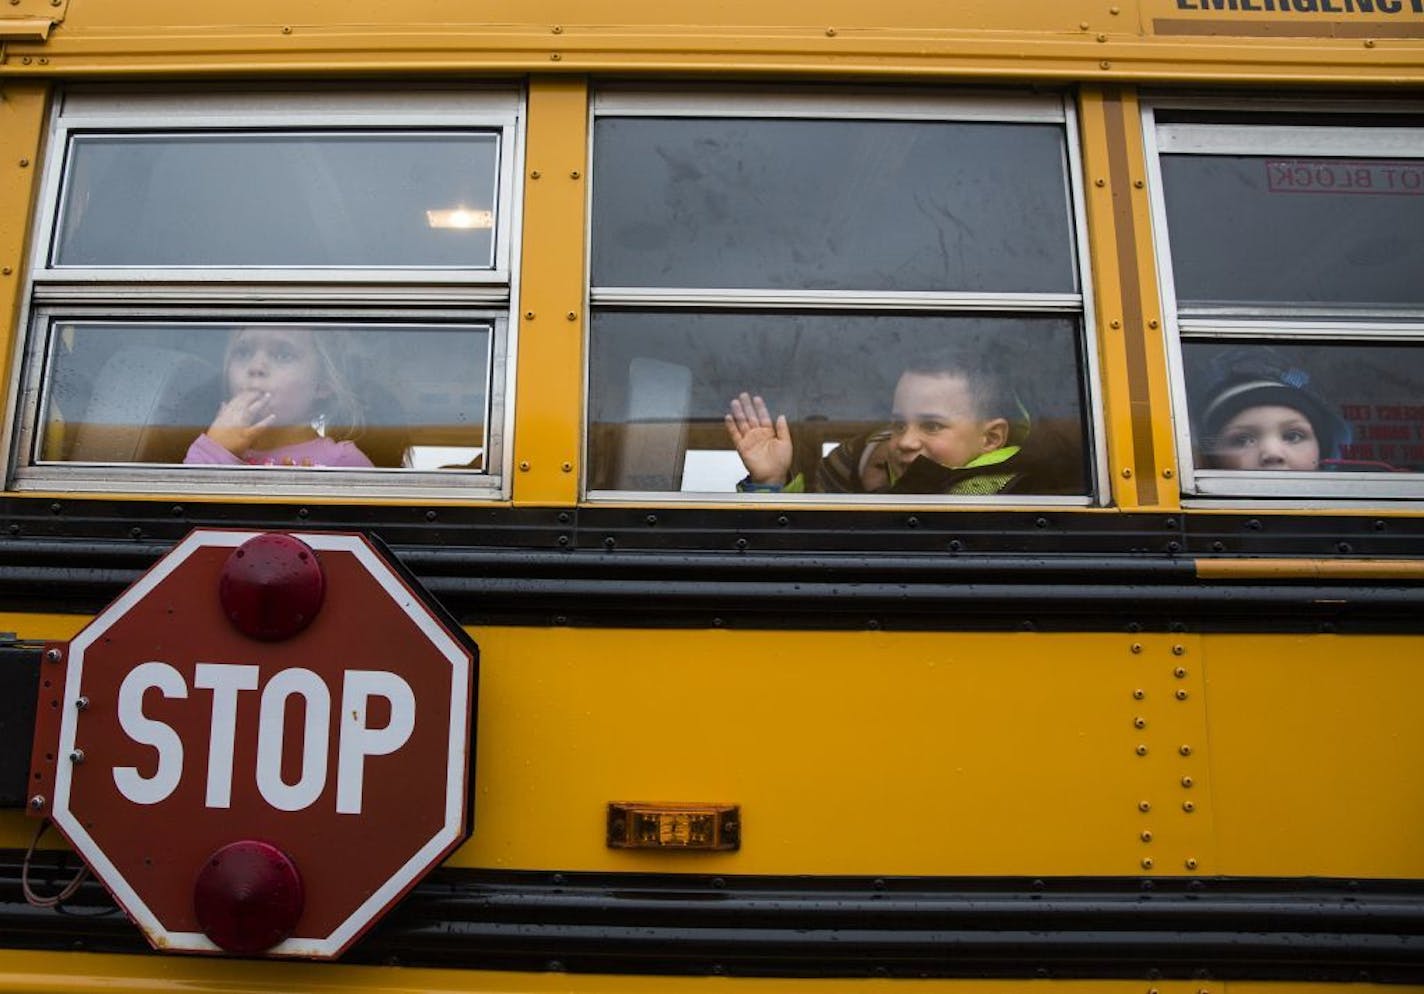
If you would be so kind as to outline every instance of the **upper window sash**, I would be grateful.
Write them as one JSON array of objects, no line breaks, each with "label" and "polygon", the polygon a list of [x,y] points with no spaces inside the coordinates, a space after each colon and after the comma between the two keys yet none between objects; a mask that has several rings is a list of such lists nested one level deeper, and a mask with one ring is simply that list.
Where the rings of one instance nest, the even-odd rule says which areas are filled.
[{"label": "upper window sash", "polygon": [[[500,286],[509,282],[518,104],[514,91],[461,93],[420,91],[372,96],[348,93],[106,96],[82,91],[65,95],[56,112],[32,268],[36,284],[81,286],[87,282],[216,284],[329,282]],[[104,197],[106,180],[134,198],[135,177],[147,177],[154,203],[125,221],[121,199]],[[127,243],[96,220],[97,211],[111,204],[120,210],[106,223],[130,236]],[[216,229],[211,239],[183,224]],[[263,260],[264,239],[271,239],[274,256]],[[173,211],[163,212],[163,197],[174,198]],[[172,251],[185,237],[192,240],[182,253]],[[462,237],[470,247],[449,251]],[[244,234],[242,221],[256,219]],[[224,209],[223,196],[237,198]]]},{"label": "upper window sash", "polygon": [[824,93],[671,95],[617,92],[597,97],[593,158],[592,293],[596,303],[682,300],[715,306],[732,298],[775,306],[924,304],[986,309],[1029,300],[1060,309],[1082,306],[1071,127],[1061,99],[1003,96],[963,99],[921,94],[852,94],[830,100]]}]

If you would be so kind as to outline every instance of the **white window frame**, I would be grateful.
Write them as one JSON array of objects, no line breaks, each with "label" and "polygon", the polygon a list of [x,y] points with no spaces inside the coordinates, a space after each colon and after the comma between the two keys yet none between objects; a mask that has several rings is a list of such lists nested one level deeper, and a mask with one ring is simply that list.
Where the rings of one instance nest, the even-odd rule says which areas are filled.
[{"label": "white window frame", "polygon": [[[1082,322],[1079,346],[1087,366],[1082,397],[1089,492],[1081,496],[1019,494],[984,496],[930,494],[686,493],[667,491],[589,490],[585,474],[582,486],[588,500],[705,504],[730,500],[758,503],[806,503],[1102,506],[1106,504],[1107,455],[1102,417],[1099,361],[1091,330],[1096,327],[1078,122],[1071,96],[999,91],[960,93],[921,89],[871,91],[815,86],[769,93],[757,87],[686,87],[673,91],[613,85],[597,90],[590,105],[587,214],[591,224],[596,177],[593,172],[593,129],[598,117],[662,117],[1016,123],[1049,123],[1063,126],[1067,166],[1065,193],[1071,216],[1078,293],[887,292],[761,289],[616,287],[591,285],[592,231],[586,232],[586,258],[590,260],[590,285],[584,311],[589,314],[602,307],[693,308],[709,311],[732,308],[766,310],[914,311],[938,316],[1009,311],[1071,316]],[[585,419],[584,453],[588,453],[591,360],[584,368]],[[591,320],[586,326],[585,355],[591,357]]]},{"label": "white window frame", "polygon": [[[512,395],[517,324],[512,315],[517,297],[525,96],[517,87],[384,88],[367,92],[338,88],[293,91],[131,91],[81,85],[57,94],[52,110],[19,324],[25,339],[10,370],[11,396],[20,398],[5,421],[3,445],[10,454],[7,488],[16,491],[61,490],[84,493],[196,493],[217,495],[507,498],[511,473]],[[170,467],[132,463],[79,464],[40,461],[37,452],[46,345],[50,325],[88,318],[123,322],[267,323],[360,326],[491,324],[483,469],[424,471],[393,469]],[[50,263],[61,207],[63,173],[72,135],[146,135],[236,130],[276,134],[457,131],[494,133],[498,151],[493,260],[488,268],[349,267],[226,267],[61,266]]]},{"label": "white window frame", "polygon": [[[1183,341],[1248,341],[1319,344],[1325,342],[1392,344],[1424,341],[1424,307],[1291,305],[1182,307],[1176,295],[1161,165],[1162,155],[1333,156],[1424,159],[1424,119],[1417,128],[1239,122],[1241,113],[1345,113],[1352,115],[1424,113],[1424,105],[1369,105],[1340,102],[1186,100],[1165,98],[1143,101],[1141,114],[1147,167],[1153,238],[1163,312],[1181,492],[1189,504],[1200,506],[1328,507],[1347,502],[1378,504],[1424,498],[1424,473],[1240,471],[1198,468],[1195,463],[1183,349]],[[1157,123],[1156,110],[1198,110],[1229,113],[1229,123]]]}]

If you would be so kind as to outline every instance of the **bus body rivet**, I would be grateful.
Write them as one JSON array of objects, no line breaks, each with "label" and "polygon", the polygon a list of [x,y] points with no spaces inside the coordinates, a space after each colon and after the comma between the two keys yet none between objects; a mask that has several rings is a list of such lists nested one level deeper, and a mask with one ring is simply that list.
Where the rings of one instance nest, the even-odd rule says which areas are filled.
[{"label": "bus body rivet", "polygon": [[1143,647],[1141,643],[1133,642],[1130,647],[1130,651],[1135,654],[1139,654],[1143,651]]},{"label": "bus body rivet", "polygon": [[1110,14],[1115,16],[1120,13],[1120,7],[1116,6],[1112,6],[1110,9]]},{"label": "bus body rivet", "polygon": [[56,663],[62,660],[63,654],[61,650],[57,648],[51,648],[45,652],[45,657],[48,662]]},{"label": "bus body rivet", "polygon": [[28,167],[31,161],[27,158],[21,158],[19,161],[19,166],[22,168]]},{"label": "bus body rivet", "polygon": [[1170,468],[1166,468],[1162,470],[1162,476],[1166,479],[1171,479],[1174,475],[1174,471]]},{"label": "bus body rivet", "polygon": [[69,755],[70,761],[76,765],[81,764],[85,761],[85,752],[81,749],[74,749]]},{"label": "bus body rivet", "polygon": [[1152,841],[1153,836],[1151,831],[1143,831],[1140,835],[1141,841],[1145,843]]},{"label": "bus body rivet", "polygon": [[1136,179],[1133,184],[1135,189],[1141,189],[1145,187],[1145,181],[1141,179]]},{"label": "bus body rivet", "polygon": [[1173,646],[1172,653],[1179,656],[1185,654],[1185,646],[1178,644]]},{"label": "bus body rivet", "polygon": [[1151,810],[1151,806],[1150,802],[1143,800],[1138,803],[1138,809],[1145,814]]},{"label": "bus body rivet", "polygon": [[1148,752],[1148,747],[1144,744],[1139,744],[1135,751],[1138,756],[1145,756]]},{"label": "bus body rivet", "polygon": [[1198,865],[1197,859],[1188,857],[1185,861],[1185,865],[1187,869],[1192,870],[1196,869]]},{"label": "bus body rivet", "polygon": [[1189,694],[1185,689],[1180,689],[1175,692],[1175,697],[1180,701],[1188,700]]},{"label": "bus body rivet", "polygon": [[1118,329],[1122,326],[1120,320],[1115,319],[1110,322],[1110,327],[1114,329]]},{"label": "bus body rivet", "polygon": [[561,468],[563,472],[567,473],[572,472],[573,466],[571,462],[566,461],[561,464]]},{"label": "bus body rivet", "polygon": [[47,804],[47,799],[42,795],[33,795],[29,801],[30,807],[35,810],[43,810]]},{"label": "bus body rivet", "polygon": [[829,27],[825,29],[825,33],[827,37],[835,37],[837,34],[837,30],[833,27]]},{"label": "bus body rivet", "polygon": [[1124,467],[1121,471],[1121,475],[1123,478],[1130,479],[1133,474],[1132,468]]},{"label": "bus body rivet", "polygon": [[1155,329],[1159,327],[1159,321],[1155,319],[1151,319],[1148,323],[1149,328]]},{"label": "bus body rivet", "polygon": [[1180,679],[1187,677],[1188,672],[1185,667],[1178,666],[1174,670],[1174,676]]},{"label": "bus body rivet", "polygon": [[1185,757],[1192,755],[1192,749],[1190,745],[1185,744],[1179,747],[1179,754]]},{"label": "bus body rivet", "polygon": [[581,176],[580,171],[575,169],[570,171],[570,178],[573,180],[578,180]]},{"label": "bus body rivet", "polygon": [[[283,34],[291,34],[292,30],[291,26],[283,26],[282,31]],[[57,0],[54,1],[57,2]]]},{"label": "bus body rivet", "polygon": [[553,34],[560,34],[564,31],[561,25],[554,25],[551,30]]},{"label": "bus body rivet", "polygon": [[1192,813],[1195,809],[1194,803],[1190,801],[1185,801],[1182,806],[1183,811],[1187,813]]},{"label": "bus body rivet", "polygon": [[83,711],[88,709],[90,702],[88,696],[81,696],[75,700],[75,706],[78,711]]},{"label": "bus body rivet", "polygon": [[1181,784],[1183,788],[1190,789],[1194,783],[1193,778],[1189,776],[1185,776],[1181,778]]},{"label": "bus body rivet", "polygon": [[1139,716],[1134,718],[1134,727],[1138,729],[1142,729],[1146,727],[1147,723],[1145,718]]},{"label": "bus body rivet", "polygon": [[1099,33],[1097,36],[1097,41],[1100,43],[1104,43],[1107,39],[1107,35],[1104,33]]},{"label": "bus body rivet", "polygon": [[1135,700],[1143,700],[1145,697],[1145,691],[1141,689],[1134,690],[1132,695]]},{"label": "bus body rivet", "polygon": [[1100,188],[1105,187],[1106,183],[1105,179],[1100,177],[1095,180],[1095,186]]},{"label": "bus body rivet", "polygon": [[566,313],[566,319],[569,321],[573,321],[577,320],[577,313],[571,310]]},{"label": "bus body rivet", "polygon": [[1079,26],[1080,30],[1087,31],[1089,28],[1089,22],[1085,21],[1081,21]]},{"label": "bus body rivet", "polygon": [[1143,869],[1151,869],[1154,864],[1152,858],[1146,857],[1141,860],[1141,865]]},{"label": "bus body rivet", "polygon": [[5,275],[10,275],[13,271],[12,267],[8,266],[4,266],[0,271]]},{"label": "bus body rivet", "polygon": [[1374,39],[1366,39],[1364,42],[1364,47],[1369,48],[1374,48],[1376,43]]},{"label": "bus body rivet", "polygon": [[560,61],[562,57],[560,53],[554,52],[556,53],[551,53],[550,57],[551,61]]},{"label": "bus body rivet", "polygon": [[526,460],[519,462],[519,469],[523,472],[527,472],[530,470],[531,466],[530,462]]},{"label": "bus body rivet", "polygon": [[524,312],[524,320],[530,321],[534,320],[535,316],[535,312],[531,310]]},{"label": "bus body rivet", "polygon": [[1108,60],[1104,60],[1099,63],[1101,69],[1106,70],[1111,69],[1111,64]]}]

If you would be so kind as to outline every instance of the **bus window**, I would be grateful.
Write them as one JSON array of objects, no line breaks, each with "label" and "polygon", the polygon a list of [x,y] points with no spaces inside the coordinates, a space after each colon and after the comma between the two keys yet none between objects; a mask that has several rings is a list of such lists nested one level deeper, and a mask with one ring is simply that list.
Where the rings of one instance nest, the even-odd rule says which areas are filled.
[{"label": "bus window", "polygon": [[[35,259],[15,483],[21,488],[60,485],[75,489],[150,488],[161,466],[163,486],[218,492],[252,487],[251,468],[274,494],[366,486],[388,494],[393,483],[499,494],[510,297],[511,151],[518,107],[514,93],[410,93],[394,97],[341,93],[167,97],[161,93],[107,99],[81,90],[66,94],[57,117]],[[342,470],[344,483],[303,471],[314,469]]]},{"label": "bus window", "polygon": [[1424,288],[1418,278],[1424,256],[1424,123],[1395,115],[1274,113],[1269,117],[1160,108],[1148,112],[1157,148],[1157,222],[1164,300],[1172,302],[1179,432],[1185,493],[1218,496],[1406,497],[1424,494],[1424,407]]},{"label": "bus window", "polygon": [[[490,326],[237,324],[65,320],[50,323],[45,396],[37,434],[37,462],[185,464],[191,466],[262,466],[352,468],[480,468],[486,438],[488,355],[493,330]],[[282,444],[262,446],[260,433],[241,430],[267,419],[273,424],[270,436]]]},{"label": "bus window", "polygon": [[[927,495],[981,499],[1011,494],[1089,497],[1089,358],[1082,346],[1085,302],[1080,275],[1070,124],[1061,101],[993,97],[972,101],[917,94],[747,96],[743,94],[655,95],[612,91],[596,97],[593,139],[588,487],[592,493]],[[737,423],[744,393],[747,412],[767,410],[752,431],[775,435],[776,463],[765,472]],[[946,447],[923,429],[985,425],[972,444]]]}]

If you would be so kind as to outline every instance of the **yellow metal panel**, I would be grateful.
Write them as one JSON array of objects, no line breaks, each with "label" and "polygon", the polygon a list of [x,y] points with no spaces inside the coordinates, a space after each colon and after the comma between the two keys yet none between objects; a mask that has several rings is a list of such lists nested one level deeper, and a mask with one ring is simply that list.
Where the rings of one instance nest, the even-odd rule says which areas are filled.
[{"label": "yellow metal panel", "polygon": [[[261,962],[199,957],[120,956],[77,953],[52,953],[0,950],[0,991],[49,992],[103,992],[107,994],[286,994],[293,991],[332,992],[362,991],[371,994],[444,994],[679,994],[945,994],[1139,994],[1147,994],[1149,986],[1160,994],[1340,994],[1340,985],[1153,980],[1150,985],[1138,980],[1025,981],[1021,980],[933,980],[683,977],[449,970],[284,962]],[[1391,986],[1379,990],[1406,994],[1423,988]],[[1351,985],[1349,991],[1372,990],[1365,985]]]},{"label": "yellow metal panel", "polygon": [[46,40],[17,45],[0,72],[88,74],[401,71],[420,69],[442,72],[748,72],[977,78],[1186,79],[1265,83],[1371,82],[1386,87],[1424,76],[1420,35],[1424,16],[1407,9],[1401,17],[1378,19],[1225,14],[1210,17],[1168,17],[1170,0],[1014,0],[962,0],[948,17],[943,4],[906,0],[871,5],[841,0],[809,5],[799,0],[740,0],[697,8],[694,21],[664,4],[618,0],[500,0],[478,6],[480,20],[471,20],[470,7],[443,0],[350,0],[346,3],[295,6],[275,0],[124,0],[73,0],[64,23]]},{"label": "yellow metal panel", "polygon": [[1088,185],[1088,215],[1093,273],[1096,286],[1098,332],[1109,439],[1109,466],[1115,494],[1121,507],[1174,509],[1179,506],[1160,306],[1156,286],[1140,120],[1135,93],[1116,88],[1087,87],[1081,95],[1085,178]]},{"label": "yellow metal panel", "polygon": [[[533,629],[477,629],[482,652],[475,834],[451,862],[468,866],[664,872],[875,874],[1138,874],[1147,853],[1159,853],[1153,873],[1186,874],[1188,857],[1211,864],[1208,813],[1189,820],[1178,811],[1183,741],[1205,748],[1199,697],[1176,701],[1171,639],[1129,635],[859,633]],[[608,850],[604,844],[604,808],[609,801],[696,801],[741,804],[744,837],[741,852],[694,855]],[[1143,843],[1142,831],[1155,831],[1158,841]]]},{"label": "yellow metal panel", "polygon": [[[7,373],[11,369],[21,330],[17,327],[34,189],[38,172],[38,159],[47,103],[47,87],[9,83],[0,87],[0,369]],[[0,382],[9,383],[7,374]]]},{"label": "yellow metal panel", "polygon": [[1195,562],[1197,575],[1204,579],[1242,580],[1247,579],[1317,579],[1338,581],[1390,579],[1401,580],[1424,580],[1424,562],[1414,561],[1361,559],[1349,560],[1289,559],[1203,559]]},{"label": "yellow metal panel", "polygon": [[1420,668],[1418,636],[1341,637],[1324,635],[1276,636],[1205,636],[1211,723],[1211,766],[1220,873],[1241,874],[1391,877],[1424,878],[1424,725],[1419,718],[1419,702],[1424,699],[1424,668]]},{"label": "yellow metal panel", "polygon": [[579,426],[582,419],[582,373],[587,132],[588,116],[586,81],[575,77],[536,77],[529,84],[527,150],[525,158],[523,251],[519,305],[513,495],[516,504],[569,504],[577,499],[581,459]]},{"label": "yellow metal panel", "polygon": [[1121,263],[1122,251],[1113,200],[1118,193],[1108,185],[1110,173],[1109,113],[1121,121],[1121,102],[1115,90],[1113,103],[1108,104],[1101,87],[1084,87],[1079,96],[1080,128],[1093,287],[1097,308],[1097,328],[1091,330],[1099,351],[1104,419],[1107,430],[1109,481],[1115,504],[1128,510],[1140,507],[1138,461],[1134,447],[1132,395],[1128,353],[1122,323],[1124,300]]}]

